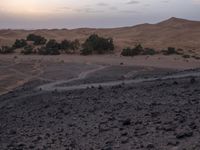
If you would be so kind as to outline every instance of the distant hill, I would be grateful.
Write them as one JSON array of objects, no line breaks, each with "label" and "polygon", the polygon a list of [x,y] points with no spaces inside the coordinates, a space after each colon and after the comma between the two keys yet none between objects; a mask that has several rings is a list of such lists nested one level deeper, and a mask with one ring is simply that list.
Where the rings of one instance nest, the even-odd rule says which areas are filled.
[{"label": "distant hill", "polygon": [[18,38],[25,38],[28,34],[33,33],[44,36],[49,39],[53,38],[59,41],[63,39],[70,39],[68,40],[78,39],[81,41],[85,40],[90,34],[95,33],[107,37],[112,37],[118,50],[127,46],[133,46],[137,43],[140,43],[147,47],[158,49],[158,50],[166,48],[170,46],[178,48],[182,48],[188,50],[193,50],[200,51],[200,21],[192,21],[183,19],[175,18],[174,17],[156,24],[143,24],[130,27],[113,28],[105,29],[83,28],[69,30],[67,29],[55,29],[49,30],[45,29],[37,30],[0,30],[0,45],[7,45],[11,44]]}]

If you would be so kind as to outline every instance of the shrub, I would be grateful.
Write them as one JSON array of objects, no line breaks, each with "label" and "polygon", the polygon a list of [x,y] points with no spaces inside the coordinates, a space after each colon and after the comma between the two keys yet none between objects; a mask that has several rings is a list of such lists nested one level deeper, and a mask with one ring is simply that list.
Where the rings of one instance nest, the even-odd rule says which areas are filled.
[{"label": "shrub", "polygon": [[169,49],[165,50],[162,51],[164,55],[168,55],[179,54],[179,52],[173,47],[169,47],[167,48]]},{"label": "shrub", "polygon": [[190,55],[185,54],[181,57],[186,58],[190,58]]},{"label": "shrub", "polygon": [[70,44],[70,49],[74,51],[80,48],[80,44],[79,40],[75,39],[77,40],[72,41]]},{"label": "shrub", "polygon": [[74,53],[75,51],[75,50],[79,49],[80,45],[80,44],[79,40],[70,41],[66,40],[63,40],[60,44],[60,48],[61,50],[66,52],[67,53]]},{"label": "shrub", "polygon": [[129,46],[128,48],[123,49],[121,53],[122,56],[133,56],[133,48],[132,50]]},{"label": "shrub", "polygon": [[54,39],[50,40],[47,42],[46,46],[44,46],[38,49],[38,54],[43,55],[59,55],[60,53],[60,44],[55,41],[57,40],[52,40]]},{"label": "shrub", "polygon": [[29,34],[26,39],[28,40],[26,41],[33,41],[34,43],[32,44],[37,45],[42,45],[46,44],[46,40],[47,41],[44,37],[37,35],[33,34]]},{"label": "shrub", "polygon": [[81,52],[82,55],[88,55],[92,54],[92,50],[88,48],[86,49],[82,49]]},{"label": "shrub", "polygon": [[2,54],[6,54],[13,53],[14,52],[14,48],[12,47],[6,46],[2,46],[0,49],[0,53]]},{"label": "shrub", "polygon": [[60,48],[65,51],[68,51],[70,48],[71,42],[67,40],[63,40],[60,45]]},{"label": "shrub", "polygon": [[102,54],[108,52],[115,50],[114,49],[113,39],[111,38],[107,38],[99,37],[98,35],[94,34],[92,35],[87,39],[86,40],[83,44],[82,47],[84,48],[81,50],[81,54],[93,54],[91,53],[95,52],[99,54]]},{"label": "shrub", "polygon": [[143,51],[143,55],[154,55],[158,53],[154,50],[155,49],[150,48],[145,48],[144,53]]},{"label": "shrub", "polygon": [[33,47],[29,45],[25,46],[23,50],[21,52],[22,54],[27,55],[34,53],[33,51]]},{"label": "shrub", "polygon": [[137,55],[145,53],[144,52],[144,50],[141,44],[136,45],[134,48],[131,48],[129,47],[122,50],[121,55],[126,56],[136,56]]},{"label": "shrub", "polygon": [[192,56],[193,58],[199,60],[200,58],[199,56],[194,56],[196,55]]},{"label": "shrub", "polygon": [[16,39],[16,40],[12,47],[15,49],[20,48],[22,48],[26,46],[27,44],[26,40],[22,39],[18,40],[20,39]]}]

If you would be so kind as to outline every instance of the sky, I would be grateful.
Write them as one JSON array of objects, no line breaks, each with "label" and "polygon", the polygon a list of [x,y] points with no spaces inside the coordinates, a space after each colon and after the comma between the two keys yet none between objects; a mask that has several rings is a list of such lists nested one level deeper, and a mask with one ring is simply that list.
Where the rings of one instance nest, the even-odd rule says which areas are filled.
[{"label": "sky", "polygon": [[200,0],[0,0],[0,28],[7,29],[7,28],[16,29],[39,29],[50,28],[48,29],[57,28],[78,28],[85,27],[102,28],[106,28],[126,26],[130,26],[143,23],[154,23],[173,17],[188,19],[193,20],[200,20]]}]

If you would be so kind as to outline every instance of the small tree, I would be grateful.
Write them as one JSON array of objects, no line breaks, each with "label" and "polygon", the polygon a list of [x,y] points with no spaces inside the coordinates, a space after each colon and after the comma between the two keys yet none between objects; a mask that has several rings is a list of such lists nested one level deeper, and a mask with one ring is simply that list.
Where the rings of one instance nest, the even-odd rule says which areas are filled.
[{"label": "small tree", "polygon": [[136,44],[134,48],[131,48],[129,47],[122,50],[121,55],[126,56],[134,56],[139,55],[145,52],[144,51],[144,50],[141,44],[137,44],[137,46]]},{"label": "small tree", "polygon": [[99,53],[97,54],[102,54],[108,52],[115,50],[114,49],[113,39],[111,38],[106,38],[100,37],[96,34],[91,35],[88,39],[85,39],[87,40],[83,43],[82,48],[83,46],[82,54],[90,54],[94,52]]},{"label": "small tree", "polygon": [[132,51],[134,50],[129,47],[128,48],[124,48],[121,53],[122,56],[133,56]]},{"label": "small tree", "polygon": [[45,47],[42,47],[38,49],[38,53],[42,55],[59,55],[60,53],[60,44],[55,41],[57,40],[52,40],[54,39],[50,40],[49,40],[46,45]]},{"label": "small tree", "polygon": [[21,52],[22,54],[27,55],[34,53],[33,52],[33,47],[29,45],[25,46],[23,50]]},{"label": "small tree", "polygon": [[15,49],[20,48],[22,48],[26,46],[27,44],[26,40],[22,39],[18,40],[20,39],[16,39],[16,40],[12,47]]},{"label": "small tree", "polygon": [[76,49],[77,51],[80,47],[80,43],[79,40],[75,39],[77,40],[72,41],[70,44],[70,49],[73,50],[74,53]]},{"label": "small tree", "polygon": [[14,52],[14,48],[12,47],[6,46],[2,46],[0,49],[0,53],[2,54],[6,54],[13,53]]},{"label": "small tree", "polygon": [[173,47],[169,47],[167,48],[169,49],[165,50],[162,51],[164,55],[168,55],[179,54],[175,48]]},{"label": "small tree", "polygon": [[65,51],[67,51],[71,48],[70,47],[71,42],[67,40],[63,40],[60,45],[60,48]]},{"label": "small tree", "polygon": [[158,53],[154,50],[155,49],[150,48],[145,48],[143,53],[141,54],[146,55],[154,55]]},{"label": "small tree", "polygon": [[26,41],[33,41],[34,43],[32,44],[37,45],[44,45],[45,44],[47,40],[43,37],[39,35],[31,34],[29,34],[26,39],[28,40]]}]

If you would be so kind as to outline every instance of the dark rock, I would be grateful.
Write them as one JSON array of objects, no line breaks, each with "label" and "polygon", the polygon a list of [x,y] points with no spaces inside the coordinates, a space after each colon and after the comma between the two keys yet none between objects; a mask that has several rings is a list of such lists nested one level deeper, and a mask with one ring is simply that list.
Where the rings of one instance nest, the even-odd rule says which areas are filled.
[{"label": "dark rock", "polygon": [[173,82],[174,85],[178,85],[178,82],[176,81]]},{"label": "dark rock", "polygon": [[151,143],[147,145],[146,148],[149,149],[154,149],[155,148],[153,144]]},{"label": "dark rock", "polygon": [[107,147],[100,149],[103,150],[112,150],[114,149],[110,146],[105,146]]},{"label": "dark rock", "polygon": [[179,145],[179,142],[175,140],[172,140],[168,142],[167,145],[171,146],[175,146]]},{"label": "dark rock", "polygon": [[131,119],[127,119],[123,121],[122,124],[123,126],[127,126],[131,125]]},{"label": "dark rock", "polygon": [[191,78],[190,81],[191,84],[193,84],[197,81],[196,80],[195,78]]},{"label": "dark rock", "polygon": [[127,137],[122,137],[121,142],[123,144],[125,144],[129,142],[129,138]]},{"label": "dark rock", "polygon": [[100,84],[98,88],[100,90],[102,90],[103,88]]},{"label": "dark rock", "polygon": [[127,136],[129,134],[126,132],[124,132],[120,135],[123,136]]},{"label": "dark rock", "polygon": [[182,139],[193,136],[193,132],[191,130],[187,129],[183,129],[185,128],[181,129],[180,129],[175,132],[175,133],[177,139]]},{"label": "dark rock", "polygon": [[12,129],[9,131],[9,134],[13,135],[16,134],[16,130]]}]

